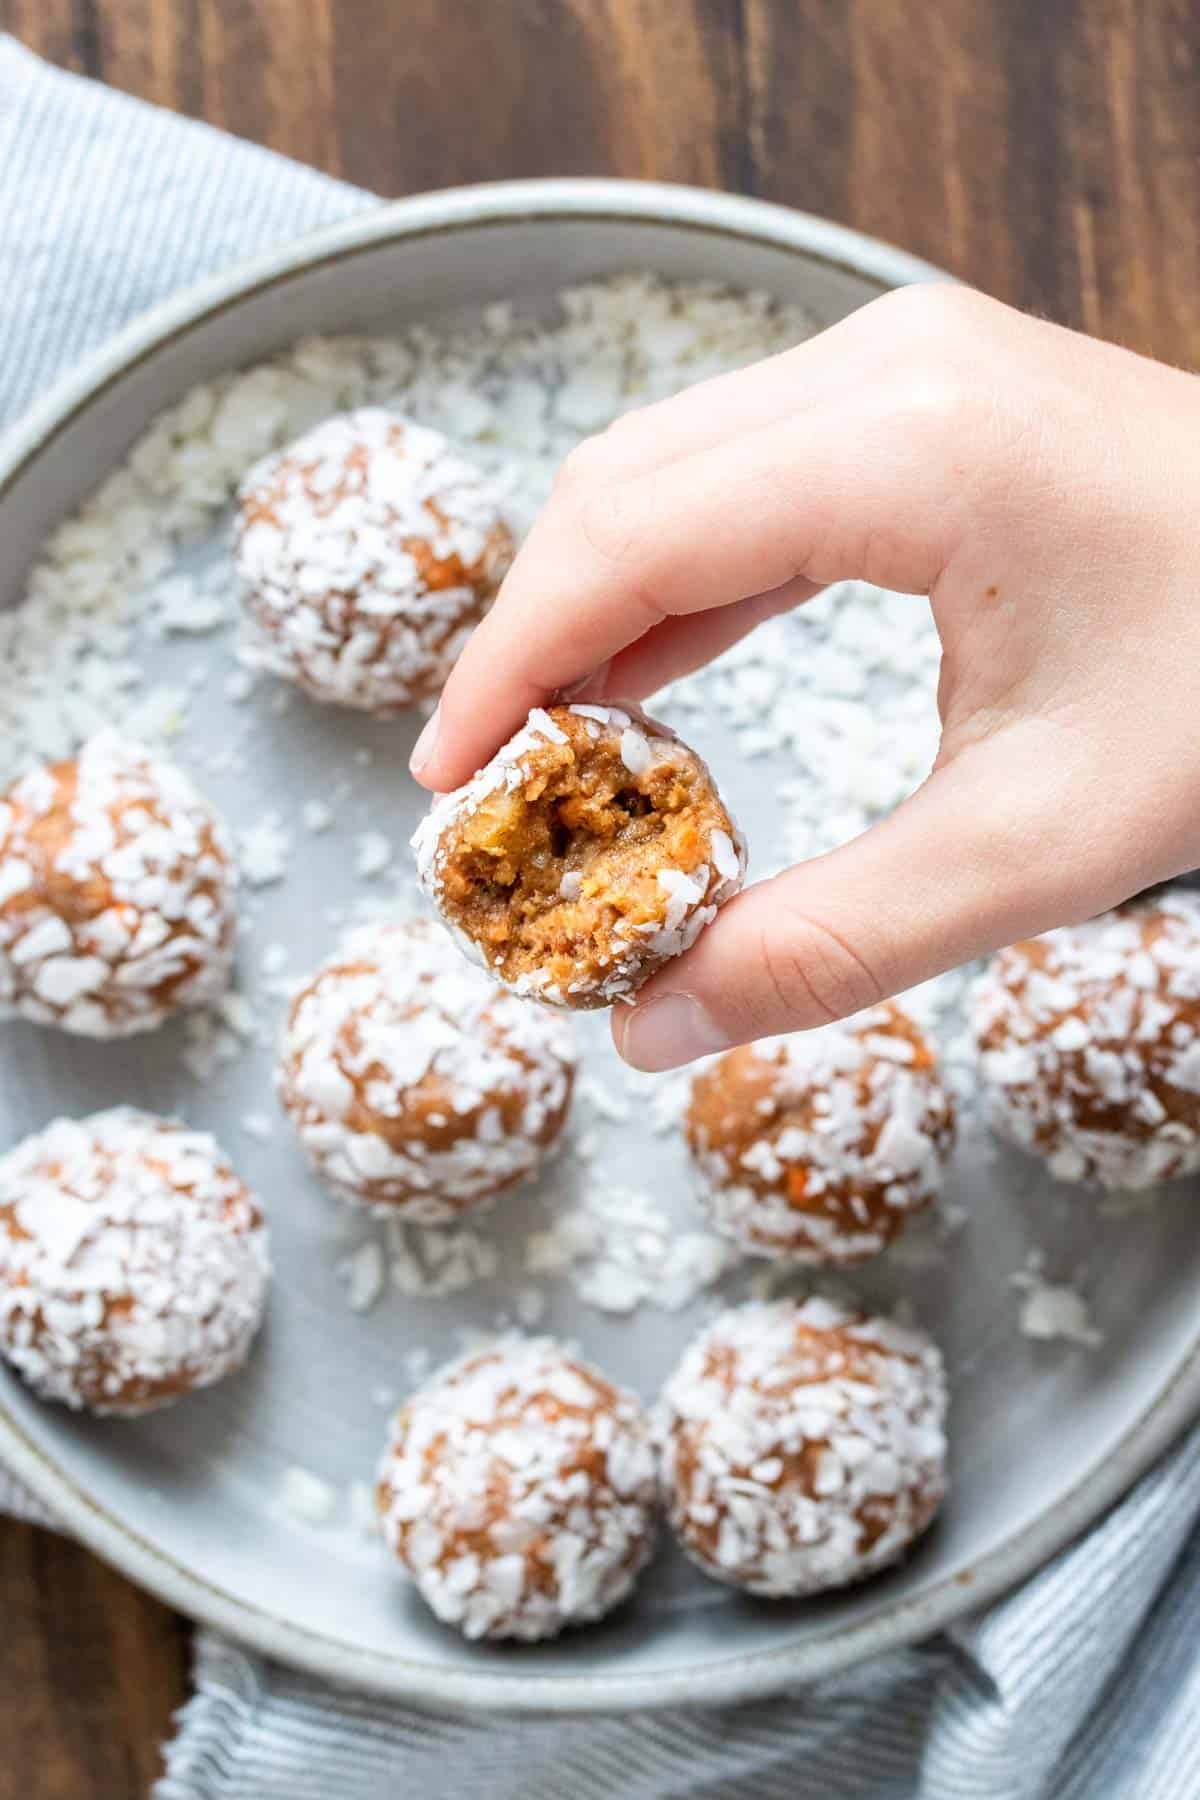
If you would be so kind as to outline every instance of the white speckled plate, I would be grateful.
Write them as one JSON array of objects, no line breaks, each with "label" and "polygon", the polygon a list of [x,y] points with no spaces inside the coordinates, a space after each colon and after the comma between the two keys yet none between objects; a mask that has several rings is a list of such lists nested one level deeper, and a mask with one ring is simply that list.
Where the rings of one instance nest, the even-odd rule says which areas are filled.
[{"label": "white speckled plate", "polygon": [[[384,1390],[404,1391],[406,1349],[452,1350],[459,1325],[490,1326],[527,1282],[519,1251],[529,1227],[570,1197],[579,1169],[568,1157],[485,1227],[500,1251],[498,1273],[456,1301],[413,1300],[389,1290],[366,1315],[351,1313],[334,1265],[364,1231],[321,1193],[281,1128],[263,1142],[240,1125],[247,1112],[271,1112],[268,1048],[256,1044],[199,1083],[178,1062],[179,1029],[112,1049],[6,1025],[0,1142],[8,1143],[54,1115],[130,1099],[214,1127],[264,1198],[274,1226],[278,1275],[268,1327],[248,1370],[222,1387],[139,1423],[83,1421],[36,1403],[14,1379],[0,1378],[0,1453],[86,1543],[163,1598],[262,1650],[334,1678],[435,1704],[520,1710],[637,1707],[750,1695],[821,1675],[939,1627],[1026,1575],[1115,1499],[1200,1406],[1200,1279],[1195,1188],[1176,1185],[1146,1210],[1117,1215],[1052,1187],[1017,1156],[991,1156],[971,1133],[956,1165],[950,1198],[970,1216],[932,1264],[886,1257],[854,1279],[862,1294],[889,1303],[904,1293],[946,1348],[953,1384],[953,1494],[943,1519],[902,1570],[855,1591],[804,1605],[751,1604],[706,1583],[665,1552],[632,1606],[604,1626],[536,1649],[470,1648],[435,1624],[392,1576],[381,1549],[343,1520],[304,1526],[279,1502],[284,1471],[299,1465],[337,1488],[370,1478],[385,1421]],[[544,182],[462,191],[405,202],[266,258],[154,311],[58,388],[0,448],[0,605],[15,605],[44,536],[120,458],[157,411],[202,379],[258,359],[308,333],[378,330],[501,298],[542,302],[565,282],[631,267],[765,288],[830,321],[890,285],[936,274],[889,248],[800,215],[722,196],[608,182]],[[294,700],[258,738],[251,765],[203,783],[239,824],[278,806],[288,818],[336,772],[351,783],[333,833],[293,841],[291,878],[250,907],[244,959],[279,941],[297,973],[330,947],[329,910],[362,894],[346,857],[350,835],[371,826],[402,845],[423,804],[403,770],[416,725],[361,722]],[[546,1326],[575,1338],[609,1371],[651,1393],[698,1316],[644,1309],[629,1319],[602,1318],[563,1285],[551,1291]],[[1081,1276],[1103,1343],[1094,1349],[1022,1338],[1012,1278],[1037,1246],[1054,1276]],[[695,1225],[681,1150],[671,1139],[608,1123],[614,1178],[653,1191],[681,1223]],[[770,782],[715,727],[696,733],[752,842],[771,835]],[[216,668],[228,670],[228,647],[196,639],[185,653],[198,683],[195,742],[234,730]],[[582,1022],[591,1067],[622,1092],[600,1019]]]}]

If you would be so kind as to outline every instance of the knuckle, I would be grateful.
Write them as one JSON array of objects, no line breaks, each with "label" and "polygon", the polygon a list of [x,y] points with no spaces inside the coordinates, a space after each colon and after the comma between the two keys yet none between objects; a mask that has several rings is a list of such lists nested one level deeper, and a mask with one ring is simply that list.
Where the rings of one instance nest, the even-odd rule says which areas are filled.
[{"label": "knuckle", "polygon": [[604,444],[604,433],[582,439],[568,452],[559,466],[555,481],[555,488],[558,494],[569,499],[587,491],[601,480],[607,478],[610,464],[609,454]]},{"label": "knuckle", "polygon": [[602,459],[611,474],[621,474],[631,455],[645,445],[648,434],[648,419],[655,410],[651,407],[632,410],[614,419],[589,441],[594,444],[597,457]]},{"label": "knuckle", "polygon": [[620,479],[621,452],[610,428],[605,432],[583,440],[563,460],[556,484],[556,496],[567,509],[574,529],[603,564],[625,565],[648,557],[652,546],[643,542],[644,511],[637,483]]},{"label": "knuckle", "polygon": [[956,364],[953,359],[943,355],[912,358],[897,376],[891,395],[891,410],[895,421],[903,432],[923,441],[933,438],[957,437],[969,428],[975,408],[975,390],[966,369]]},{"label": "knuckle", "polygon": [[898,341],[901,353],[914,345],[927,344],[942,351],[960,339],[975,340],[987,315],[998,308],[998,304],[973,288],[948,281],[931,281],[913,283],[893,290],[878,302],[881,314],[886,314],[889,331]]},{"label": "knuckle", "polygon": [[583,495],[600,486],[608,485],[620,476],[623,458],[632,436],[632,429],[628,419],[618,419],[603,430],[584,438],[569,451],[559,467],[557,485],[568,494]]},{"label": "knuckle", "polygon": [[887,325],[893,349],[890,379],[880,392],[892,417],[902,428],[925,436],[966,429],[979,411],[979,395],[987,389],[979,380],[981,342],[994,331],[994,315],[1003,310],[993,301],[971,289],[947,283],[928,283],[902,288],[885,297],[888,306]]},{"label": "knuckle", "polygon": [[642,508],[634,484],[607,483],[593,486],[580,498],[577,510],[578,528],[585,543],[603,563],[622,565],[644,560],[649,553],[642,541]]},{"label": "knuckle", "polygon": [[879,1002],[884,988],[862,957],[831,928],[809,915],[789,907],[782,930],[761,931],[760,952],[772,997],[783,1014],[800,1026],[814,1026],[845,1018]]}]

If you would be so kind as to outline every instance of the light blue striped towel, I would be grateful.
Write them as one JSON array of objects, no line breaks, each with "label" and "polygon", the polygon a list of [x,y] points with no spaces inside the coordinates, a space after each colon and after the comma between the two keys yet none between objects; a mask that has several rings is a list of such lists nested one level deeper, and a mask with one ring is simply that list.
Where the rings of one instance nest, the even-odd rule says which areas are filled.
[{"label": "light blue striped towel", "polygon": [[[742,1708],[579,1720],[440,1719],[405,1707],[346,1694],[247,1654],[206,1631],[197,1636],[194,1697],[181,1713],[158,1800],[389,1800],[406,1793],[448,1800],[794,1800],[1197,1800],[1200,1780],[1200,1431],[1183,1443],[1095,1530],[1009,1599],[924,1647],[891,1655],[825,1685]],[[12,420],[61,370],[156,299],[243,255],[373,204],[370,197],[272,155],[49,69],[7,39],[0,39],[0,423]],[[0,1479],[0,1506],[28,1511],[28,1498]]]}]

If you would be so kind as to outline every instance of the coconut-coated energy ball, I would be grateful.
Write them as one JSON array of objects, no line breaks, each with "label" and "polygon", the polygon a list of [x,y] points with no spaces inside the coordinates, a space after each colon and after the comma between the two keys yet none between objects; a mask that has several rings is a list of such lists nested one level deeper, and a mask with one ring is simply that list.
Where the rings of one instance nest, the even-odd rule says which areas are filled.
[{"label": "coconut-coated energy ball", "polygon": [[158,1027],[177,1009],[211,1001],[227,986],[233,954],[237,876],[229,840],[219,819],[185,776],[166,759],[108,729],[93,737],[73,759],[28,771],[0,798],[0,1011],[93,1038],[117,1038]]},{"label": "coconut-coated energy ball", "polygon": [[295,682],[317,700],[387,715],[438,692],[467,637],[491,604],[515,548],[490,480],[439,433],[379,408],[365,408],[328,419],[251,469],[240,487],[234,550],[246,617],[244,655],[250,663]]},{"label": "coconut-coated energy ball", "polygon": [[485,1204],[535,1171],[563,1129],[573,1088],[574,1058],[569,1029],[562,1018],[515,998],[462,960],[439,925],[417,920],[366,926],[354,931],[296,995],[284,1031],[277,1076],[280,1099],[316,1171],[343,1197],[421,1223],[445,1223]]},{"label": "coconut-coated energy ball", "polygon": [[464,950],[518,993],[571,1009],[598,1008],[629,998],[654,971],[689,948],[744,881],[745,847],[702,759],[666,728],[632,711],[613,706],[574,704],[534,710],[523,727],[469,783],[437,799],[413,839],[421,881]]},{"label": "coconut-coated energy ball", "polygon": [[1061,1181],[1094,1183],[1108,1189],[1132,1190],[1200,1171],[1200,896],[1180,887],[1010,947],[995,956],[972,992],[970,1015],[989,1121],[1000,1136],[1044,1159],[1051,1174]]},{"label": "coconut-coated energy ball", "polygon": [[945,1380],[941,1354],[923,1332],[814,1298],[743,1305],[723,1314],[693,1341],[664,1389],[655,1423],[662,1445],[662,1480],[668,1519],[686,1554],[712,1577],[755,1594],[774,1597],[806,1595],[857,1581],[898,1560],[935,1516],[946,1489]]},{"label": "coconut-coated energy ball", "polygon": [[752,1253],[808,1264],[850,1264],[877,1253],[937,1194],[955,1135],[955,1109],[927,1042],[915,1023],[897,1004],[876,1007],[842,1023],[729,1051],[693,1079],[684,1132],[701,1181],[701,1198],[718,1230]]},{"label": "coconut-coated energy ball", "polygon": [[116,1108],[79,1120],[59,1119],[0,1158],[0,1352],[40,1396],[99,1413],[138,1415],[218,1381],[243,1363],[263,1315],[269,1280],[268,1232],[257,1204],[208,1134],[130,1109]]},{"label": "coconut-coated energy ball", "polygon": [[598,1619],[625,1598],[651,1553],[655,1536],[656,1460],[649,1420],[639,1403],[551,1340],[503,1339],[440,1372],[399,1410],[379,1473],[377,1495],[384,1537],[437,1617],[472,1638],[545,1639],[572,1625]]}]

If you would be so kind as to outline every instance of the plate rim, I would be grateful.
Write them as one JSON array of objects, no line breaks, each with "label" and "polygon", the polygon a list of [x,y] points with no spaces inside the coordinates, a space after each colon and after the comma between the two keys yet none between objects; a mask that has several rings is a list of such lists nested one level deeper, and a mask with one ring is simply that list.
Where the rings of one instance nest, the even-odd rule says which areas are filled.
[{"label": "plate rim", "polygon": [[[436,1709],[517,1714],[652,1710],[674,1704],[737,1702],[833,1675],[876,1654],[925,1638],[995,1598],[1031,1574],[1094,1522],[1145,1472],[1200,1410],[1200,1330],[1159,1393],[1124,1430],[1116,1445],[1058,1501],[965,1569],[951,1571],[917,1595],[886,1598],[869,1617],[827,1628],[805,1642],[719,1657],[702,1666],[628,1673],[533,1674],[514,1656],[511,1671],[435,1666],[345,1643],[242,1600],[169,1554],[84,1491],[0,1399],[0,1459],[84,1545],[167,1605],[257,1651],[313,1676]],[[0,501],[10,493],[36,458],[88,407],[153,354],[264,289],[387,243],[502,223],[590,220],[680,227],[789,251],[886,288],[949,277],[946,272],[889,244],[806,212],[716,191],[658,183],[583,177],[474,184],[388,202],[240,262],[154,305],[57,380],[46,395],[0,436]]]}]

